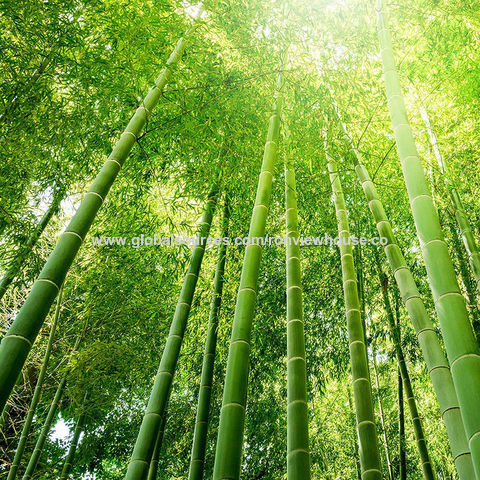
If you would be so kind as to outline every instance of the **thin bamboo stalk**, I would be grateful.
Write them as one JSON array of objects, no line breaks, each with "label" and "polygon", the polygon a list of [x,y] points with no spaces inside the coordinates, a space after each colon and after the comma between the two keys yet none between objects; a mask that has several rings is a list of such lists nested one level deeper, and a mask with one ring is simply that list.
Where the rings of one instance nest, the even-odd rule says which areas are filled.
[{"label": "thin bamboo stalk", "polygon": [[204,254],[206,243],[208,237],[217,201],[218,189],[215,184],[209,194],[200,225],[198,237],[200,241],[193,250],[192,254],[177,305],[159,367],[130,461],[125,478],[127,480],[144,480],[147,476],[155,445],[169,398],[176,368],[192,302]]},{"label": "thin bamboo stalk", "polygon": [[[355,269],[351,244],[342,240],[340,246],[344,295],[349,341],[349,346],[352,371],[353,386],[359,441],[360,462],[363,480],[382,480],[382,475],[373,405],[369,371],[367,359],[365,340],[365,334],[362,324]],[[343,192],[336,164],[327,151],[325,137],[325,153],[327,158],[330,181],[334,198],[335,209],[338,225],[339,238],[344,239],[350,238],[348,221]]]},{"label": "thin bamboo stalk", "polygon": [[[221,306],[226,258],[227,246],[226,242],[222,242],[219,246],[214,281],[214,292],[211,303],[210,310],[210,316],[207,331],[201,376],[196,418],[189,471],[189,480],[202,480],[203,476],[207,439],[209,414],[210,408],[217,340],[218,320]],[[221,238],[227,238],[229,229],[230,205],[226,196],[224,206],[222,231]]]},{"label": "thin bamboo stalk", "polygon": [[20,465],[22,460],[26,445],[37,406],[40,400],[42,388],[48,365],[61,309],[63,286],[57,298],[57,302],[54,316],[44,357],[32,398],[22,430],[19,441],[10,470],[8,474],[7,480],[15,480]]},{"label": "thin bamboo stalk", "polygon": [[[251,240],[246,247],[236,305],[229,350],[217,443],[213,479],[218,480],[228,479],[238,480],[240,476],[242,454],[250,353],[251,332],[256,300],[262,247]],[[270,120],[262,165],[258,183],[257,192],[248,235],[249,239],[264,238],[265,228],[272,189],[272,182],[278,146],[283,100],[283,67],[278,75],[274,103]],[[285,65],[286,57],[281,64]]]},{"label": "thin bamboo stalk", "polygon": [[300,247],[298,243],[299,235],[295,171],[291,161],[285,160],[286,233],[287,243],[286,247],[287,315],[287,475],[287,480],[310,480],[310,462],[308,424],[307,382],[302,289],[302,277],[300,251]]}]

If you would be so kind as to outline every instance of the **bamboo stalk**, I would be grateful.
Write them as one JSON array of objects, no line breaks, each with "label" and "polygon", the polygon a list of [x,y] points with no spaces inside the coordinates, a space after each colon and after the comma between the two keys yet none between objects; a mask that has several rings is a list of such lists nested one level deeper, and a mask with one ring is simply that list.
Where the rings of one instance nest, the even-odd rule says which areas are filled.
[{"label": "bamboo stalk", "polygon": [[[373,405],[371,388],[365,341],[365,334],[362,324],[355,269],[351,244],[342,240],[340,246],[344,295],[349,341],[349,346],[352,372],[354,399],[356,412],[360,459],[363,480],[382,480],[382,475]],[[343,192],[336,164],[328,153],[325,140],[325,152],[327,159],[331,186],[334,197],[335,211],[338,224],[338,231],[340,239],[345,239],[350,237],[348,221]]]},{"label": "bamboo stalk", "polygon": [[42,388],[48,365],[51,353],[54,338],[60,314],[62,301],[63,287],[62,287],[57,298],[57,303],[53,321],[43,361],[36,384],[33,395],[22,430],[19,441],[10,470],[8,474],[7,480],[15,480],[20,465],[22,460],[26,445],[37,406],[40,400]]},{"label": "bamboo stalk", "polygon": [[286,233],[287,243],[286,247],[287,315],[287,480],[310,480],[310,463],[308,423],[307,382],[302,289],[302,277],[300,253],[300,246],[294,241],[299,239],[296,181],[294,168],[291,161],[285,160]]},{"label": "bamboo stalk", "polygon": [[217,186],[215,184],[209,193],[198,234],[200,241],[194,248],[184,280],[179,298],[159,367],[130,461],[125,478],[127,480],[144,480],[147,476],[155,445],[169,398],[182,343],[195,290],[214,213],[218,194]]},{"label": "bamboo stalk", "polygon": [[[213,382],[214,366],[217,341],[218,319],[222,300],[227,244],[223,242],[219,245],[218,251],[217,262],[214,280],[214,292],[211,303],[210,310],[210,315],[205,344],[196,418],[189,471],[189,480],[202,480],[203,476],[207,439],[209,415]],[[227,196],[225,200],[223,217],[222,238],[227,238],[229,229],[230,208]]]},{"label": "bamboo stalk", "polygon": [[[213,480],[221,480],[225,479],[238,480],[240,476],[247,391],[250,353],[251,332],[257,294],[259,272],[262,249],[261,245],[252,242],[246,247],[235,310],[228,357],[216,451]],[[278,76],[274,103],[270,120],[262,165],[258,183],[257,192],[248,235],[249,239],[264,237],[266,221],[272,189],[272,182],[278,146],[283,100],[283,67]],[[281,64],[285,65],[286,57]]]},{"label": "bamboo stalk", "polygon": [[465,299],[461,293],[448,249],[440,226],[439,219],[430,194],[422,165],[419,159],[412,131],[409,124],[401,87],[397,72],[383,1],[377,0],[377,9],[378,29],[388,104],[404,178],[430,286],[443,336],[468,441],[477,480],[480,480],[480,411],[478,407],[480,398],[480,350],[475,338],[468,316]]}]

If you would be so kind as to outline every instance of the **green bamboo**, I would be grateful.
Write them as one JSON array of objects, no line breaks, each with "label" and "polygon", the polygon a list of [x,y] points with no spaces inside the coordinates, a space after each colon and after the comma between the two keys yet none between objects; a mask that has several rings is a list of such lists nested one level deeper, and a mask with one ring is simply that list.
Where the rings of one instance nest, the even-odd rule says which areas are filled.
[{"label": "green bamboo", "polygon": [[172,75],[172,68],[180,59],[185,48],[189,32],[180,39],[155,83],[132,118],[86,195],[46,263],[18,315],[0,344],[0,411],[2,411],[46,316],[83,241],[122,166],[146,123],[148,117],[160,99],[167,83]]},{"label": "green bamboo", "polygon": [[358,438],[356,432],[356,424],[355,413],[352,402],[351,393],[349,389],[348,396],[349,410],[351,414],[349,416],[350,422],[352,427],[354,452],[354,458],[356,475],[358,480],[362,480],[361,468],[360,466],[358,444]]},{"label": "green bamboo", "polygon": [[382,0],[377,0],[378,28],[388,104],[402,169],[430,286],[443,336],[468,441],[471,452],[477,480],[480,480],[480,411],[478,407],[480,400],[480,350],[475,338],[468,316],[465,299],[461,293],[451,259],[443,235],[436,210],[430,195],[422,165],[418,156],[412,131],[409,124],[399,79],[396,70],[390,35]]},{"label": "green bamboo", "polygon": [[462,282],[465,288],[466,298],[469,311],[471,316],[473,329],[477,337],[477,339],[480,338],[480,315],[474,284],[475,282],[470,274],[470,270],[468,265],[468,261],[465,257],[466,251],[461,247],[461,242],[454,224],[449,218],[446,222],[451,233],[452,241],[452,249],[454,257],[458,260],[458,265]]},{"label": "green bamboo", "polygon": [[[44,447],[45,442],[56,414],[63,395],[69,372],[68,370],[62,378],[58,386],[54,397],[51,403],[39,437],[38,438],[28,464],[25,472],[21,480],[31,480],[34,474]],[[72,351],[72,355],[77,350],[81,340],[81,335],[78,335]]]},{"label": "green bamboo", "polygon": [[158,370],[136,442],[128,467],[125,480],[143,480],[147,477],[157,437],[169,398],[174,375],[176,368],[191,306],[204,254],[206,243],[209,233],[216,205],[218,192],[216,184],[209,193],[198,234],[199,242],[193,250],[178,301]]},{"label": "green bamboo", "polygon": [[406,466],[405,439],[405,430],[404,411],[403,388],[403,382],[401,374],[398,368],[397,378],[398,376],[398,417],[399,439],[399,480],[407,480]]},{"label": "green bamboo", "polygon": [[480,254],[469,220],[462,203],[461,198],[451,175],[448,170],[447,165],[441,153],[436,135],[431,125],[429,116],[427,110],[420,104],[420,112],[428,133],[434,154],[446,183],[450,198],[454,208],[455,216],[460,232],[461,237],[475,278],[477,286],[477,292],[480,288]]},{"label": "green bamboo", "polygon": [[51,404],[46,418],[40,434],[35,445],[34,450],[31,456],[25,472],[21,480],[30,480],[32,479],[42,453],[45,442],[57,412],[59,404],[63,395],[65,386],[67,379],[67,375],[64,375],[57,388],[57,390]]},{"label": "green bamboo", "polygon": [[[406,451],[405,423],[404,404],[403,380],[400,368],[398,368],[397,378],[398,382],[398,417],[399,439],[399,474],[400,480],[407,480]],[[399,296],[396,290],[394,295],[395,315],[395,323],[396,329],[394,333],[396,333],[399,345],[401,346],[400,314],[399,307]],[[410,378],[407,369],[408,380],[410,381]],[[397,359],[397,364],[399,363]]]},{"label": "green bamboo", "polygon": [[325,152],[327,159],[331,186],[334,197],[335,211],[338,224],[338,232],[341,240],[340,244],[343,284],[352,371],[353,387],[359,442],[360,461],[363,480],[381,480],[382,476],[371,388],[365,341],[365,334],[362,324],[355,269],[351,243],[343,240],[350,237],[348,221],[343,192],[336,164],[327,151],[325,138]]},{"label": "green bamboo", "polygon": [[36,384],[31,402],[27,413],[18,444],[10,470],[8,474],[7,480],[15,480],[23,456],[33,420],[41,395],[42,388],[48,365],[51,353],[54,338],[60,314],[62,298],[63,288],[62,288],[59,293],[52,325],[43,361]]},{"label": "green bamboo", "polygon": [[287,308],[287,439],[287,480],[310,480],[310,464],[308,422],[307,385],[306,362],[304,330],[302,288],[301,278],[302,279],[299,238],[296,183],[294,167],[290,161],[286,160],[285,165],[286,231],[287,242],[286,249],[286,272],[287,290],[286,294]]},{"label": "green bamboo", "polygon": [[384,305],[385,310],[388,322],[390,336],[394,344],[395,352],[399,370],[403,379],[406,396],[412,422],[418,450],[422,467],[423,475],[426,480],[434,480],[435,478],[424,434],[422,422],[419,414],[414,394],[412,385],[400,341],[400,332],[395,320],[388,293],[388,279],[383,272],[377,252],[375,250],[375,258]]},{"label": "green bamboo", "polygon": [[158,470],[159,458],[162,447],[167,417],[168,412],[166,411],[163,416],[161,426],[157,437],[152,455],[152,459],[151,459],[147,477],[147,480],[157,480],[157,474]]},{"label": "green bamboo", "polygon": [[18,276],[23,265],[32,251],[33,248],[44,231],[50,220],[59,210],[60,203],[63,199],[65,195],[65,190],[63,189],[57,191],[49,207],[32,233],[28,238],[25,244],[21,246],[12,261],[0,282],[0,300],[2,299],[13,280]]},{"label": "green bamboo", "polygon": [[[203,476],[208,429],[208,425],[213,379],[215,357],[217,341],[218,320],[222,299],[227,246],[226,242],[222,242],[219,246],[214,282],[214,292],[211,303],[210,310],[210,315],[205,345],[196,417],[189,472],[189,480],[202,480]],[[222,233],[220,238],[227,238],[229,229],[230,206],[226,197],[224,207]]]},{"label": "green bamboo", "polygon": [[74,432],[72,440],[70,444],[66,459],[61,473],[60,480],[66,480],[69,478],[71,471],[73,467],[73,463],[79,440],[84,428],[86,415],[85,408],[85,401],[84,401],[81,412],[77,421]]},{"label": "green bamboo", "polygon": [[431,319],[428,315],[412,274],[398,245],[389,221],[370,176],[341,119],[337,108],[337,113],[346,139],[353,153],[353,158],[358,179],[363,189],[380,237],[387,238],[387,243],[384,247],[384,251],[411,321],[416,333],[418,342],[421,348],[440,408],[441,414],[445,424],[454,460],[460,480],[470,480],[474,478],[474,471],[458,401],[450,369],[439,339]]},{"label": "green bamboo", "polygon": [[250,240],[245,252],[235,310],[227,364],[215,459],[213,480],[221,480],[225,479],[238,480],[240,475],[248,379],[251,333],[257,293],[262,247],[251,239],[264,237],[266,221],[271,198],[273,176],[278,147],[283,98],[283,69],[278,75],[274,102],[269,124],[263,159],[248,236]]},{"label": "green bamboo", "polygon": [[390,455],[390,445],[388,440],[388,436],[385,424],[384,416],[383,405],[381,397],[380,384],[377,366],[376,357],[376,351],[372,343],[372,362],[374,371],[375,381],[377,392],[377,397],[379,409],[379,415],[383,438],[384,449],[385,451],[385,456],[387,464],[388,477],[390,480],[394,480],[394,476],[393,467]]}]

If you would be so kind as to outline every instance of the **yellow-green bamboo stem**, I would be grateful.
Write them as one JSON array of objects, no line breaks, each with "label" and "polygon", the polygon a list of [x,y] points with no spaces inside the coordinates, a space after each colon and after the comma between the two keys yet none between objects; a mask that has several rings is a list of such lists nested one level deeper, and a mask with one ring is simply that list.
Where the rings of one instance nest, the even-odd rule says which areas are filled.
[{"label": "yellow-green bamboo stem", "polygon": [[450,174],[445,161],[439,147],[436,135],[431,125],[429,116],[427,110],[420,104],[420,112],[428,133],[433,151],[440,168],[441,173],[444,177],[454,209],[455,215],[460,232],[461,237],[463,241],[476,282],[477,288],[477,292],[480,288],[480,255],[478,247],[469,222],[468,217],[464,209],[462,201],[455,184]]},{"label": "yellow-green bamboo stem", "polygon": [[183,284],[159,367],[131,458],[125,478],[127,480],[143,480],[147,477],[155,445],[169,398],[176,368],[192,302],[204,254],[206,243],[208,237],[216,205],[218,191],[216,184],[210,191],[198,233],[199,243],[193,250],[188,269],[185,275]]},{"label": "yellow-green bamboo stem", "polygon": [[409,124],[401,87],[396,68],[383,0],[377,0],[377,9],[378,29],[388,104],[402,169],[429,282],[443,336],[468,441],[477,480],[480,480],[480,409],[478,408],[480,400],[480,351],[469,320],[465,300],[460,290],[450,255],[441,228],[437,212],[430,194],[423,168],[418,155],[412,131]]},{"label": "yellow-green bamboo stem", "polygon": [[300,254],[297,203],[297,197],[295,171],[291,162],[287,160],[285,166],[286,228],[287,243],[286,247],[287,307],[287,480],[310,480],[310,464],[308,422],[307,386],[303,310],[301,261]]},{"label": "yellow-green bamboo stem", "polygon": [[23,456],[33,420],[41,396],[41,392],[51,353],[54,338],[60,314],[61,308],[63,288],[62,288],[57,298],[57,302],[52,325],[42,365],[39,374],[32,399],[27,413],[13,461],[8,475],[7,480],[15,480]]},{"label": "yellow-green bamboo stem", "polygon": [[[251,332],[256,300],[262,247],[252,241],[246,247],[236,305],[228,357],[215,460],[213,480],[238,480],[240,476],[247,391],[250,353]],[[274,104],[270,118],[261,171],[259,178],[256,197],[248,235],[249,239],[264,237],[267,216],[271,198],[273,176],[278,147],[283,98],[283,68],[278,77]]]},{"label": "yellow-green bamboo stem", "polygon": [[352,371],[354,399],[356,414],[362,480],[382,480],[382,475],[373,405],[364,331],[362,324],[355,269],[352,251],[352,247],[347,240],[350,236],[348,220],[342,188],[336,164],[329,154],[325,144],[325,153],[327,158],[329,175],[333,194],[340,241],[340,249],[343,284]]},{"label": "yellow-green bamboo stem", "polygon": [[[189,471],[189,480],[202,480],[203,476],[207,439],[209,415],[213,382],[214,366],[217,341],[218,319],[222,300],[227,244],[222,242],[219,246],[214,282],[214,292],[211,303],[210,310],[210,316],[207,331],[201,376],[196,418]],[[222,233],[221,238],[228,238],[230,209],[228,198],[226,198],[224,207]]]}]

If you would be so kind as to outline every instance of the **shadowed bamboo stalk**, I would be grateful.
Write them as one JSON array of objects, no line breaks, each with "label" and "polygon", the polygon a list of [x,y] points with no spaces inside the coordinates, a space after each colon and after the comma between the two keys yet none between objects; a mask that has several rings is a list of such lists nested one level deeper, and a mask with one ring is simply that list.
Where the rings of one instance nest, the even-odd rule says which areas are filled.
[{"label": "shadowed bamboo stalk", "polygon": [[73,467],[73,463],[79,440],[84,428],[86,414],[85,409],[85,403],[87,395],[86,393],[85,396],[80,414],[76,424],[72,440],[70,444],[66,459],[61,473],[60,480],[66,480],[69,478],[71,471]]},{"label": "shadowed bamboo stalk", "polygon": [[193,250],[178,301],[158,370],[138,435],[125,478],[127,480],[143,480],[147,477],[153,452],[167,404],[170,396],[171,388],[193,298],[205,250],[206,242],[209,234],[217,200],[217,185],[210,190],[200,225],[198,236],[200,242]]},{"label": "shadowed bamboo stalk", "polygon": [[474,478],[474,471],[457,397],[451,373],[438,336],[433,324],[427,312],[411,272],[398,245],[391,226],[375,187],[366,168],[363,164],[362,158],[354,145],[339,114],[338,109],[336,109],[341,125],[353,154],[357,176],[363,189],[380,237],[386,238],[388,242],[384,246],[384,251],[400,292],[404,304],[416,333],[436,395],[442,417],[445,424],[457,472],[461,480],[470,480]]},{"label": "shadowed bamboo stalk", "polygon": [[286,227],[286,266],[287,288],[286,300],[287,304],[287,480],[310,480],[310,464],[308,422],[307,386],[302,289],[302,278],[300,254],[297,203],[297,197],[295,171],[291,162],[286,159],[285,166]]},{"label": "shadowed bamboo stalk", "polygon": [[20,247],[0,282],[0,300],[2,299],[11,283],[19,274],[23,264],[27,259],[35,245],[47,226],[51,218],[58,212],[60,204],[65,195],[65,190],[61,189],[56,192],[51,204],[32,233],[28,238],[25,244],[20,246]]},{"label": "shadowed bamboo stalk", "polygon": [[439,165],[441,173],[444,177],[454,209],[456,219],[464,245],[477,285],[477,292],[480,288],[480,253],[472,231],[468,217],[464,209],[462,201],[455,184],[450,174],[446,164],[438,146],[438,141],[435,133],[431,125],[429,116],[427,110],[420,104],[420,112],[430,138],[430,142],[436,159]]},{"label": "shadowed bamboo stalk", "polygon": [[166,422],[168,413],[169,412],[165,411],[162,421],[160,429],[157,437],[152,455],[152,459],[151,460],[147,477],[147,480],[157,480],[157,474],[158,470],[159,458],[162,447],[165,430]]},{"label": "shadowed bamboo stalk", "polygon": [[[209,323],[207,329],[207,334],[204,353],[196,417],[189,472],[189,480],[202,480],[203,476],[207,439],[209,415],[213,380],[215,357],[217,341],[218,319],[222,300],[227,244],[222,242],[219,246],[214,282],[214,292],[211,303]],[[220,238],[227,238],[229,229],[230,206],[226,196],[224,207],[222,233]]]},{"label": "shadowed bamboo stalk", "polygon": [[[246,248],[244,258],[234,317],[227,364],[215,459],[213,480],[238,480],[240,476],[249,367],[251,332],[257,293],[259,272],[262,250],[262,246],[251,241]],[[271,198],[273,176],[278,147],[283,98],[283,67],[278,76],[274,103],[270,118],[261,171],[259,178],[255,202],[247,238],[264,237],[266,221]],[[284,58],[282,63],[284,67],[287,58]]]},{"label": "shadowed bamboo stalk", "polygon": [[[362,324],[355,269],[351,245],[347,242],[341,241],[340,246],[344,295],[353,383],[353,387],[359,442],[360,461],[363,480],[381,480],[382,476],[371,388],[365,341],[365,334]],[[325,139],[325,153],[327,158],[330,181],[334,198],[335,211],[338,224],[338,236],[342,239],[350,237],[348,221],[343,192],[336,164],[328,153]]]},{"label": "shadowed bamboo stalk", "polygon": [[383,272],[378,254],[374,251],[375,260],[379,278],[385,310],[388,322],[390,336],[394,344],[395,352],[399,370],[403,380],[408,405],[412,421],[415,437],[420,458],[424,477],[427,480],[434,480],[435,478],[424,434],[423,426],[417,406],[411,382],[404,355],[401,346],[399,325],[396,324],[388,294],[388,279]]},{"label": "shadowed bamboo stalk", "polygon": [[430,286],[443,336],[468,441],[477,480],[480,480],[480,351],[469,320],[465,300],[460,291],[453,265],[441,228],[437,212],[430,194],[422,165],[419,158],[411,128],[409,124],[401,87],[396,69],[390,34],[382,0],[377,0],[377,9],[378,29],[388,105],[404,178]]},{"label": "shadowed bamboo stalk", "polygon": [[12,325],[0,343],[0,411],[2,411],[46,316],[85,237],[119,172],[146,123],[147,119],[161,97],[165,87],[172,75],[172,67],[181,59],[190,31],[181,38],[170,56],[155,83],[130,121],[89,190],[84,197],[77,211],[64,232],[46,263],[25,302]]},{"label": "shadowed bamboo stalk", "polygon": [[405,440],[405,430],[404,411],[403,388],[403,382],[401,374],[398,368],[398,414],[399,442],[399,480],[407,480],[406,465]]},{"label": "shadowed bamboo stalk", "polygon": [[8,474],[7,480],[15,480],[23,456],[33,420],[41,395],[42,388],[48,365],[51,353],[54,338],[60,314],[62,298],[63,286],[57,298],[57,302],[52,325],[41,369],[40,370],[35,389],[22,430],[19,441],[10,470]]},{"label": "shadowed bamboo stalk", "polygon": [[[39,437],[38,438],[28,464],[25,472],[21,480],[31,480],[34,474],[44,447],[45,442],[52,425],[54,419],[55,419],[58,408],[63,395],[69,372],[68,370],[61,380],[58,386],[54,397],[51,403]],[[76,352],[80,343],[82,336],[78,334],[72,353]]]},{"label": "shadowed bamboo stalk", "polygon": [[388,476],[390,480],[394,480],[394,476],[393,467],[390,454],[390,445],[388,440],[388,436],[385,424],[383,405],[381,397],[381,390],[376,359],[377,354],[372,341],[372,361],[374,372],[376,389],[377,391],[377,398],[379,410],[379,415],[383,438],[384,449],[385,451],[385,456],[387,464]]}]

